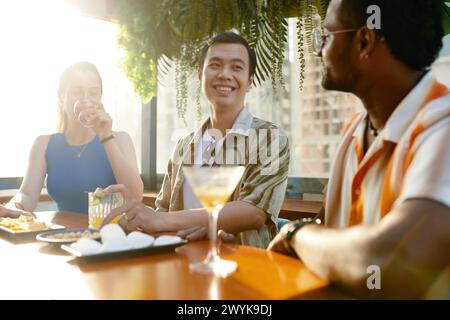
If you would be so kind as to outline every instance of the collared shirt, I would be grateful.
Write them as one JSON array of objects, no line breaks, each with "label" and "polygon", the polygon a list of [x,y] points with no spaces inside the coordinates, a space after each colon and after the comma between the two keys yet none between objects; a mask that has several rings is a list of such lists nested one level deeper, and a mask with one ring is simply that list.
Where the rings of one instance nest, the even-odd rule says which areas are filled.
[{"label": "collared shirt", "polygon": [[380,133],[364,155],[363,148],[364,136],[368,122],[368,115],[364,113],[357,115],[348,128],[336,153],[331,170],[326,202],[326,226],[342,228],[358,224],[376,224],[393,209],[408,199],[425,198],[439,202],[450,207],[450,146],[448,138],[450,134],[450,96],[446,87],[435,80],[434,74],[431,70],[404,99],[397,107]]},{"label": "collared shirt", "polygon": [[[283,131],[274,124],[255,117],[245,108],[243,108],[232,127],[227,133],[224,138],[223,146],[217,149],[214,159],[217,165],[228,164],[240,164],[245,165],[246,169],[241,180],[232,196],[230,201],[244,201],[254,205],[263,210],[267,215],[266,223],[259,230],[248,230],[237,234],[241,244],[265,248],[276,234],[276,224],[281,207],[284,200],[287,184],[289,161],[289,146],[287,137]],[[167,172],[164,178],[163,185],[155,203],[156,211],[176,211],[184,209],[183,200],[183,185],[185,180],[181,169],[182,165],[191,165],[195,164],[201,139],[206,128],[209,123],[209,118],[197,131],[193,132],[179,140],[173,152],[168,164]],[[221,137],[216,136],[214,140],[219,141]]]}]

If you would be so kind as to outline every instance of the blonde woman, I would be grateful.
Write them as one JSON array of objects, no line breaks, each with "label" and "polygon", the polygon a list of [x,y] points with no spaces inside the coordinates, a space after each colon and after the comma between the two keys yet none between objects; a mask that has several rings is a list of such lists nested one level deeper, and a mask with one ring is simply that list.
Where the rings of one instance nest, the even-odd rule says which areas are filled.
[{"label": "blonde woman", "polygon": [[[102,90],[102,80],[96,67],[88,62],[79,62],[68,67],[61,75],[58,92],[59,114],[58,132],[51,135],[40,136],[35,140],[30,153],[27,171],[19,192],[5,207],[12,210],[17,209],[32,212],[36,208],[44,181],[47,175],[47,189],[49,194],[56,203],[59,211],[73,211],[87,214],[88,210],[87,192],[94,191],[96,187],[105,187],[112,184],[118,183],[126,185],[136,199],[141,200],[143,191],[143,183],[140,177],[137,165],[136,155],[131,138],[126,132],[112,132],[112,119],[105,111],[101,102]],[[76,106],[82,109],[90,106],[89,127],[80,121]]]}]

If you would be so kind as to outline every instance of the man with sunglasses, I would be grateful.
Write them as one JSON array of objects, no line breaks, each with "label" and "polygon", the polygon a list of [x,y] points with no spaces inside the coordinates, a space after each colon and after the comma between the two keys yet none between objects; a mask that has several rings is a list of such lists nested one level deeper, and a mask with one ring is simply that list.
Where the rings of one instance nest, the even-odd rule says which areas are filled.
[{"label": "man with sunglasses", "polygon": [[[423,298],[432,286],[443,285],[447,292],[440,292],[441,297],[448,294],[448,278],[450,262],[450,163],[450,96],[448,88],[438,82],[429,67],[437,57],[442,45],[442,1],[405,0],[331,0],[322,30],[315,30],[313,42],[316,51],[323,63],[323,88],[354,93],[362,100],[366,111],[355,116],[344,132],[332,166],[326,199],[325,226],[316,225],[312,219],[304,219],[284,226],[270,245],[269,249],[298,257],[311,270],[324,279],[340,285],[358,296],[392,298]],[[381,15],[381,29],[369,28],[367,10],[370,5],[379,6]],[[440,284],[436,279],[445,279]]]}]

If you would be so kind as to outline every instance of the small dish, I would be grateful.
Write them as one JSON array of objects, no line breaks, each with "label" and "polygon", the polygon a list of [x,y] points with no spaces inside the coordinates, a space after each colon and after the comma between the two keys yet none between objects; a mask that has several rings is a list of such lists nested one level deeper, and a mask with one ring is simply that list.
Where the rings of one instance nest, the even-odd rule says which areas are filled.
[{"label": "small dish", "polygon": [[89,229],[66,229],[68,230],[57,231],[53,231],[41,233],[36,236],[36,240],[37,240],[49,243],[64,244],[72,243],[77,241],[81,238],[86,237],[95,240],[100,240],[100,235],[98,231],[94,231]]}]

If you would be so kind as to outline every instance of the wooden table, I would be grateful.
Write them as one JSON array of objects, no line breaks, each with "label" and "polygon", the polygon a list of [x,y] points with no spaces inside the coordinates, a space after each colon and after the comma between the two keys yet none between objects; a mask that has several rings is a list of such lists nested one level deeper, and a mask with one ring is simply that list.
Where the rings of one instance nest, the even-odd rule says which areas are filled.
[{"label": "wooden table", "polygon": [[[0,239],[0,299],[282,299],[311,298],[328,299],[345,297],[309,271],[296,259],[259,249],[245,246],[227,244],[220,247],[220,254],[225,258],[237,261],[238,271],[226,279],[192,273],[188,269],[189,263],[203,260],[208,250],[208,241],[193,242],[178,248],[175,252],[98,262],[81,263],[55,245],[37,242],[23,243],[12,242],[2,235]],[[87,228],[87,217],[81,214],[66,212],[43,212],[39,217],[70,228]]]}]

